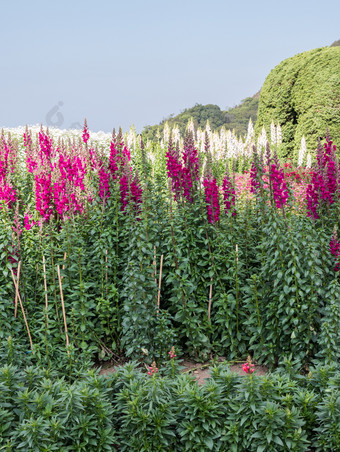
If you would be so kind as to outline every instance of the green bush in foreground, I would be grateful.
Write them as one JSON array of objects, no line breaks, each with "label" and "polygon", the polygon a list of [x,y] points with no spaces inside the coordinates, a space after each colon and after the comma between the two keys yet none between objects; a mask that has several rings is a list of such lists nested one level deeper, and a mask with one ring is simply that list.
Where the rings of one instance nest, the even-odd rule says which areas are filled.
[{"label": "green bush in foreground", "polygon": [[66,382],[64,378],[49,378],[45,369],[21,368],[11,365],[0,368],[0,451],[113,451],[117,450],[142,451],[303,451],[313,447],[318,451],[340,451],[339,427],[340,413],[339,369],[334,366],[319,366],[305,376],[276,372],[263,377],[251,373],[244,377],[231,373],[227,365],[221,364],[212,369],[210,379],[202,386],[198,386],[192,377],[182,374],[172,377],[162,377],[159,372],[150,376],[136,368],[136,364],[130,363],[104,378],[92,370],[72,383]]}]

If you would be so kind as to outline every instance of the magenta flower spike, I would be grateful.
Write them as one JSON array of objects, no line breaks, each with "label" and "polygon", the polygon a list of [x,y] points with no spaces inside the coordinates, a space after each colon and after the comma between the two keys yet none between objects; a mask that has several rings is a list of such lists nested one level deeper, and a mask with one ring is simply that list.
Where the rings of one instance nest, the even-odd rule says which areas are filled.
[{"label": "magenta flower spike", "polygon": [[174,198],[177,202],[181,196],[182,190],[182,174],[184,170],[182,163],[180,161],[179,154],[175,148],[170,135],[168,146],[168,150],[166,154],[167,164],[167,175],[171,180],[172,186],[172,190],[174,194]]},{"label": "magenta flower spike", "polygon": [[330,246],[329,247],[331,254],[335,257],[336,263],[335,268],[334,266],[334,271],[337,272],[340,270],[340,259],[339,261],[340,253],[340,244],[338,240],[337,231],[335,226],[333,232],[330,242]]},{"label": "magenta flower spike", "polygon": [[256,195],[258,194],[261,186],[261,184],[260,180],[262,179],[263,169],[263,164],[260,160],[258,156],[257,151],[255,146],[253,146],[253,159],[250,172],[250,192]]},{"label": "magenta flower spike", "polygon": [[308,186],[306,191],[307,211],[307,215],[315,219],[318,219],[320,214],[320,208],[329,206],[337,200],[339,196],[338,183],[339,185],[339,177],[337,164],[335,154],[336,150],[335,146],[329,137],[327,137],[323,148],[318,143],[317,159],[314,171],[313,170],[311,182]]},{"label": "magenta flower spike", "polygon": [[90,137],[89,131],[87,125],[87,121],[85,117],[83,132],[82,137],[84,143],[86,144],[88,141]]},{"label": "magenta flower spike", "polygon": [[277,208],[283,208],[286,204],[289,198],[289,194],[285,178],[283,169],[281,168],[277,159],[275,159],[273,163],[270,163],[269,168],[269,178],[272,184],[273,194],[274,201]]},{"label": "magenta flower spike", "polygon": [[236,196],[235,189],[231,181],[229,174],[227,173],[224,178],[223,181],[222,188],[224,203],[224,207],[227,215],[232,208],[232,216],[236,216],[235,203]]},{"label": "magenta flower spike", "polygon": [[14,187],[11,182],[11,175],[14,171],[16,157],[14,154],[15,150],[11,142],[10,138],[6,141],[2,133],[0,140],[0,201],[4,201],[5,205],[11,209],[13,205],[17,200],[17,195]]},{"label": "magenta flower spike", "polygon": [[219,189],[215,178],[212,177],[204,179],[203,184],[205,188],[205,194],[207,210],[208,220],[211,223],[215,223],[219,221],[220,210],[219,197]]}]

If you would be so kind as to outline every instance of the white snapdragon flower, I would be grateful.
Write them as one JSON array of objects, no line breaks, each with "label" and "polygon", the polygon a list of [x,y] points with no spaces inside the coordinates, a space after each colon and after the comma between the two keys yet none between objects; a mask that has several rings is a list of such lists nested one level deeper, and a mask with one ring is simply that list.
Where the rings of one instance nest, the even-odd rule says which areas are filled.
[{"label": "white snapdragon flower", "polygon": [[172,130],[172,138],[174,143],[180,142],[181,138],[180,131],[178,127],[179,126],[175,126]]},{"label": "white snapdragon flower", "polygon": [[258,137],[257,144],[258,149],[263,152],[265,151],[267,140],[267,135],[264,127],[262,127],[261,135]]},{"label": "white snapdragon flower", "polygon": [[164,127],[163,134],[163,139],[165,144],[167,144],[169,142],[170,134],[170,128],[168,124],[168,122],[166,122]]},{"label": "white snapdragon flower", "polygon": [[276,135],[276,142],[277,146],[280,146],[282,143],[282,130],[280,124],[277,124]]},{"label": "white snapdragon flower", "polygon": [[188,123],[187,128],[188,131],[191,132],[194,139],[194,140],[196,139],[195,134],[195,128],[194,123],[192,118],[191,118]]},{"label": "white snapdragon flower", "polygon": [[272,119],[271,126],[271,144],[273,145],[277,144],[277,137],[276,128],[273,120]]},{"label": "white snapdragon flower", "polygon": [[253,143],[255,139],[255,133],[253,125],[251,118],[249,120],[248,126],[246,139],[246,143]]},{"label": "white snapdragon flower", "polygon": [[305,137],[303,136],[302,135],[301,144],[301,145],[298,156],[298,167],[302,166],[303,165],[304,157],[307,152],[306,143]]}]

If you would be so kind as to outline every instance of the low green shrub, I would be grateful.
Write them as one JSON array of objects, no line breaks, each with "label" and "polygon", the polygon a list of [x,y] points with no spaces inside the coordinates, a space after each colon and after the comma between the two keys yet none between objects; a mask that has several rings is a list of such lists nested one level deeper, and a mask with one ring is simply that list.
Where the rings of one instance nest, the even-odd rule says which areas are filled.
[{"label": "low green shrub", "polygon": [[312,447],[319,451],[340,451],[340,439],[339,435],[340,415],[339,368],[334,365],[314,368],[307,376],[282,374],[278,372],[261,377],[254,374],[242,376],[230,372],[228,366],[222,363],[212,368],[210,379],[201,387],[187,374],[163,377],[160,372],[150,375],[137,368],[137,364],[132,362],[107,376],[100,376],[97,371],[91,370],[71,382],[55,376],[55,372],[37,367],[22,368],[12,365],[0,367],[0,451],[7,451],[137,451],[256,451],[305,451]]}]

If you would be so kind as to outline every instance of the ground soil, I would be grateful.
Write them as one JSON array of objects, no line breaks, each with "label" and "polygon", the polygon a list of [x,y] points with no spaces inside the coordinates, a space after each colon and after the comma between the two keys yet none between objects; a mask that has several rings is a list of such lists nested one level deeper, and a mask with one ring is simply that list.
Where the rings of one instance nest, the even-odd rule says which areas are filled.
[{"label": "ground soil", "polygon": [[[204,384],[205,380],[210,377],[209,363],[199,363],[189,360],[185,360],[180,364],[184,367],[183,372],[190,372],[196,378],[198,385]],[[232,364],[228,366],[232,372],[236,372],[243,376],[247,375],[242,369],[242,363],[238,363],[236,364]],[[268,372],[268,368],[265,366],[256,365],[256,375],[264,375]],[[223,359],[219,360],[223,362]]]},{"label": "ground soil", "polygon": [[[204,384],[205,380],[209,378],[210,374],[209,365],[210,367],[210,362],[200,363],[190,360],[184,360],[179,364],[183,367],[182,372],[189,373],[193,375],[199,385]],[[110,363],[104,363],[100,371],[100,375],[107,375],[111,373],[115,372],[119,365]],[[247,375],[242,369],[242,363],[238,363],[236,364],[230,364],[230,369],[232,372],[236,372],[243,376]],[[266,366],[256,365],[256,375],[264,375],[268,372],[268,368]],[[224,361],[224,359],[220,357],[219,361]]]}]

